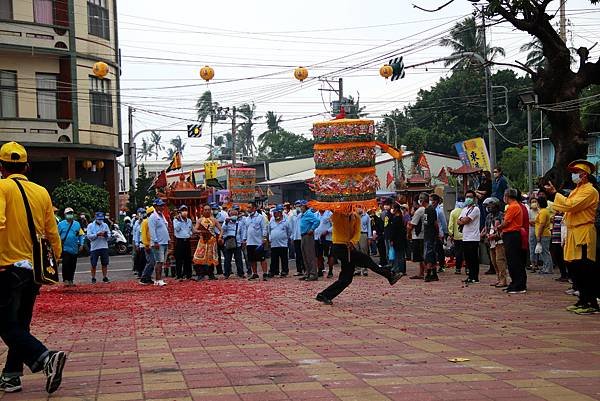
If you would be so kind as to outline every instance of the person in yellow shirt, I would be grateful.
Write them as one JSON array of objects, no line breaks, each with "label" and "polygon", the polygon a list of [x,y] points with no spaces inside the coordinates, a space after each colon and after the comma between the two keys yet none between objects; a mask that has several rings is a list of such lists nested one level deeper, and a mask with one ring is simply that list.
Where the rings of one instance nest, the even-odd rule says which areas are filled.
[{"label": "person in yellow shirt", "polygon": [[558,192],[550,181],[545,185],[545,189],[549,196],[554,196],[553,210],[564,212],[564,221],[566,225],[567,231],[564,249],[564,259],[567,264],[573,280],[580,293],[578,302],[574,305],[566,308],[570,311],[580,314],[590,314],[600,312],[600,308],[596,297],[598,293],[598,267],[596,263],[596,254],[597,236],[595,222],[599,198],[598,190],[593,186],[598,183],[593,175],[596,166],[586,160],[575,160],[568,165],[568,169],[572,174],[572,180],[576,185],[575,189],[566,197]]},{"label": "person in yellow shirt", "polygon": [[454,245],[455,269],[455,274],[461,274],[462,266],[464,258],[463,248],[462,246],[463,234],[459,229],[458,220],[464,206],[464,197],[460,196],[461,197],[457,197],[455,208],[451,212],[449,217],[448,228],[449,235]]},{"label": "person in yellow shirt", "polygon": [[332,300],[351,284],[353,279],[355,268],[357,266],[370,269],[374,272],[383,276],[388,279],[390,285],[393,285],[404,275],[400,272],[394,273],[389,269],[380,266],[375,262],[366,254],[358,250],[358,243],[360,239],[361,229],[361,219],[357,213],[345,214],[334,212],[331,217],[331,221],[333,226],[332,235],[332,251],[334,256],[341,261],[341,269],[339,278],[332,284],[317,295],[316,300],[328,305],[332,305]]},{"label": "person in yellow shirt", "polygon": [[9,142],[0,147],[0,171],[3,177],[0,181],[0,336],[8,348],[5,366],[0,377],[0,390],[6,392],[17,392],[22,390],[20,377],[23,373],[23,364],[27,365],[33,373],[44,371],[46,378],[46,391],[51,394],[58,389],[62,380],[62,372],[68,355],[63,351],[51,351],[29,332],[36,297],[39,293],[39,285],[34,282],[33,271],[33,244],[27,221],[27,214],[23,197],[19,188],[23,188],[30,207],[34,225],[38,235],[44,235],[50,242],[56,256],[61,254],[61,243],[50,197],[46,189],[29,181],[26,176],[29,167],[26,149],[16,142]]},{"label": "person in yellow shirt", "polygon": [[535,228],[536,250],[535,248],[536,254],[540,255],[541,260],[543,264],[539,272],[541,274],[552,274],[553,267],[553,263],[550,251],[551,236],[552,218],[546,197],[542,195],[537,198],[539,209],[535,221],[534,230]]},{"label": "person in yellow shirt", "polygon": [[154,207],[148,207],[146,210],[146,215],[143,220],[141,224],[140,231],[140,240],[144,247],[145,254],[146,260],[146,264],[141,275],[139,283],[146,285],[155,284],[151,277],[154,270],[155,260],[152,251],[151,242],[151,238],[148,223],[149,223],[148,218],[154,211]]}]

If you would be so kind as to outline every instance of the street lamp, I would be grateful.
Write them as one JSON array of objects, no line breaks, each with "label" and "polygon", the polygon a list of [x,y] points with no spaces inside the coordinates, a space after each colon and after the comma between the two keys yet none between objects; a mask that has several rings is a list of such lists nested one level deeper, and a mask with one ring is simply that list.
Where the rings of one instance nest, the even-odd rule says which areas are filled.
[{"label": "street lamp", "polygon": [[538,96],[532,91],[527,91],[518,95],[520,100],[520,103],[527,108],[527,134],[528,156],[528,192],[530,196],[533,191],[532,154],[532,119],[531,112],[533,108],[538,102]]}]

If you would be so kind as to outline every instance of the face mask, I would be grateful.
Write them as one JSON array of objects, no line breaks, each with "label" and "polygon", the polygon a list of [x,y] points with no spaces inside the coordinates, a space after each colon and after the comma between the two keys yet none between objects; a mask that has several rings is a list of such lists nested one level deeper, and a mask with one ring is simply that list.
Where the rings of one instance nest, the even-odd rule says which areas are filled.
[{"label": "face mask", "polygon": [[474,201],[473,198],[466,198],[465,201],[465,205],[468,206],[472,205]]},{"label": "face mask", "polygon": [[101,225],[104,221],[105,220],[96,220],[96,224]]},{"label": "face mask", "polygon": [[181,215],[184,219],[187,218],[188,214],[188,213],[189,212],[185,211],[181,213]]},{"label": "face mask", "polygon": [[296,210],[297,213],[301,213],[301,208],[299,207],[297,207]]},{"label": "face mask", "polygon": [[578,173],[572,173],[571,178],[573,182],[573,183],[577,184],[581,182],[581,178]]},{"label": "face mask", "polygon": [[65,215],[65,216],[67,220],[72,220],[74,217],[74,215],[70,213],[68,214]]},{"label": "face mask", "polygon": [[213,210],[212,212],[213,216],[217,216],[219,212],[217,211],[219,210]]},{"label": "face mask", "polygon": [[530,206],[530,208],[534,210],[538,209],[538,204],[536,203],[532,203]]},{"label": "face mask", "polygon": [[231,221],[236,222],[238,218],[238,216],[231,216],[230,219]]},{"label": "face mask", "polygon": [[464,202],[458,201],[456,203],[456,208],[461,208],[461,210],[464,206]]}]

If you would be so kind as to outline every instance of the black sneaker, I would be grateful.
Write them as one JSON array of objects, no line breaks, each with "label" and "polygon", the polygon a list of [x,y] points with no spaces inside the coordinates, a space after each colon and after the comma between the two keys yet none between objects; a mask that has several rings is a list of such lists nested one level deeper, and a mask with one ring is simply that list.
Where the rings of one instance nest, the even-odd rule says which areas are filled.
[{"label": "black sneaker", "polygon": [[331,300],[327,298],[323,295],[320,293],[316,296],[316,300],[322,303],[327,305],[331,305],[333,304],[332,300]]},{"label": "black sneaker", "polygon": [[331,271],[329,271],[327,275],[327,278],[333,278],[333,272]]},{"label": "black sneaker", "polygon": [[67,357],[66,353],[63,351],[50,351],[45,363],[43,370],[47,378],[46,387],[46,391],[50,394],[55,392],[59,387],[61,383],[63,370]]},{"label": "black sneaker", "polygon": [[455,274],[460,275],[461,273],[461,269],[455,269]]},{"label": "black sneaker", "polygon": [[268,278],[271,276],[268,274],[263,274],[262,280],[264,281],[268,281]]},{"label": "black sneaker", "polygon": [[389,285],[393,285],[401,279],[404,275],[402,272],[396,272],[398,273],[394,273],[388,280],[388,282],[391,284]]},{"label": "black sneaker", "polygon": [[153,285],[154,283],[154,281],[150,279],[142,279],[138,282],[142,285]]},{"label": "black sneaker", "polygon": [[104,277],[102,281],[105,283],[111,282],[110,281],[108,277]]},{"label": "black sneaker", "polygon": [[250,281],[254,280],[259,278],[258,274],[253,274],[247,279]]},{"label": "black sneaker", "polygon": [[92,278],[91,281],[92,284],[96,284],[97,281],[96,278]]},{"label": "black sneaker", "polygon": [[3,392],[10,393],[19,392],[23,389],[22,388],[20,377],[15,377],[7,378],[3,376],[1,377],[0,378],[0,391],[5,391]]}]

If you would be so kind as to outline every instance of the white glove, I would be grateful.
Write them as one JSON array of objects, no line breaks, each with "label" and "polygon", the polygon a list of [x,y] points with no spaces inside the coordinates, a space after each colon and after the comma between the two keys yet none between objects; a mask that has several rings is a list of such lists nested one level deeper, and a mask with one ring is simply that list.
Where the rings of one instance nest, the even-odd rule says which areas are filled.
[{"label": "white glove", "polygon": [[542,252],[542,245],[541,243],[537,243],[535,249],[535,254],[541,254]]}]

